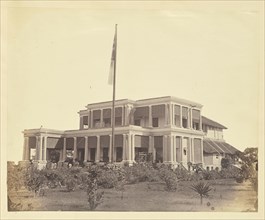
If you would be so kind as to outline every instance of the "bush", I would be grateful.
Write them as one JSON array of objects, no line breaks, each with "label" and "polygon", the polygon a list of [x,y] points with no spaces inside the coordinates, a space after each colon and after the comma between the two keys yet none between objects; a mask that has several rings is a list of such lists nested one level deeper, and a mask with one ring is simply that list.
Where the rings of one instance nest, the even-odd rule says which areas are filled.
[{"label": "bush", "polygon": [[147,163],[135,163],[137,164],[133,164],[133,166],[129,167],[124,167],[124,171],[125,179],[128,183],[134,184],[133,183],[149,181],[149,182],[158,181],[160,180],[158,170],[154,169],[152,165]]},{"label": "bush", "polygon": [[222,168],[228,168],[229,167],[231,163],[231,159],[227,158],[222,158],[221,163]]},{"label": "bush", "polygon": [[240,169],[233,166],[228,166],[230,167],[222,169],[219,173],[220,177],[221,178],[227,179],[230,178],[234,178],[240,175],[241,171]]},{"label": "bush", "polygon": [[111,188],[115,187],[116,184],[117,186],[118,180],[118,176],[115,171],[111,170],[102,170],[98,175],[97,177],[98,185],[104,188]]},{"label": "bush", "polygon": [[36,167],[32,166],[30,166],[26,173],[25,184],[27,188],[31,191],[33,191],[37,196],[37,194],[44,185],[47,185],[47,180],[45,176],[45,171],[43,170],[38,170]]},{"label": "bush", "polygon": [[178,179],[184,181],[190,180],[190,176],[191,176],[189,172],[186,170],[180,167],[179,167],[174,170],[176,171],[174,171],[177,176]]},{"label": "bush", "polygon": [[220,173],[219,172],[215,170],[210,170],[212,171],[203,171],[202,174],[204,180],[211,180],[220,179],[221,177]]},{"label": "bush", "polygon": [[87,188],[88,206],[89,210],[93,211],[94,210],[98,207],[97,206],[103,202],[103,199],[104,191],[100,192],[99,193],[98,188],[97,179],[95,178],[91,178],[87,183]]},{"label": "bush", "polygon": [[166,186],[165,189],[167,191],[176,191],[177,189],[178,181],[177,176],[171,169],[166,166],[162,166],[159,171],[160,177],[163,181],[165,181]]},{"label": "bush", "polygon": [[235,178],[237,183],[243,183],[244,179],[244,177],[242,176],[238,176]]},{"label": "bush", "polygon": [[26,178],[27,167],[23,167],[19,165],[15,165],[15,163],[13,162],[8,162],[7,165],[7,187],[8,193],[12,191],[16,191],[20,189],[25,186]]}]

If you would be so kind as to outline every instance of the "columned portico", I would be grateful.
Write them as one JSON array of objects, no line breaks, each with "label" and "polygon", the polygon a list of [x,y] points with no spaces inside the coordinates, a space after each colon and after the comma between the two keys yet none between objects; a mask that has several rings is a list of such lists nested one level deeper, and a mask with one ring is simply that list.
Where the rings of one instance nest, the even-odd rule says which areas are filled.
[{"label": "columned portico", "polygon": [[[115,162],[128,161],[131,165],[135,160],[143,161],[148,153],[152,153],[151,160],[171,164],[175,164],[183,159],[184,155],[182,139],[185,138],[185,151],[186,161],[198,161],[198,157],[194,156],[194,149],[191,137],[196,139],[196,146],[199,146],[197,138],[202,140],[203,134],[198,128],[202,128],[201,111],[201,105],[196,103],[168,96],[151,99],[133,101],[128,99],[116,100],[115,105],[115,146],[112,146],[111,124],[113,123],[111,116],[112,110],[112,102],[106,102],[94,103],[87,105],[85,110],[79,111],[80,121],[80,128],[77,130],[71,130],[61,131],[43,128],[39,129],[24,130],[24,140],[23,159],[30,159],[30,148],[36,148],[36,155],[35,159],[39,161],[48,161],[53,157],[50,157],[54,151],[60,152],[60,161],[71,160],[79,160],[95,162],[108,161]],[[28,137],[36,137],[36,143]],[[196,104],[196,107],[192,113],[192,107]],[[191,129],[193,125],[197,128],[195,130]],[[192,114],[194,119],[192,122]],[[202,153],[204,149],[200,149]]]}]

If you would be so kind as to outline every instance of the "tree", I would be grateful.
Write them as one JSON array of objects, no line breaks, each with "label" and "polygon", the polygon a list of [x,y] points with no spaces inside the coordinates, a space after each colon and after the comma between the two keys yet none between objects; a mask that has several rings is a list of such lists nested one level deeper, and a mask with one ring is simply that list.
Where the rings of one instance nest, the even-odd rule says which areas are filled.
[{"label": "tree", "polygon": [[255,176],[256,162],[257,164],[258,158],[258,148],[247,148],[243,151],[245,152],[238,152],[237,154],[238,158],[240,158],[242,164],[241,169],[242,167],[242,174],[243,174],[245,178],[247,178]]}]

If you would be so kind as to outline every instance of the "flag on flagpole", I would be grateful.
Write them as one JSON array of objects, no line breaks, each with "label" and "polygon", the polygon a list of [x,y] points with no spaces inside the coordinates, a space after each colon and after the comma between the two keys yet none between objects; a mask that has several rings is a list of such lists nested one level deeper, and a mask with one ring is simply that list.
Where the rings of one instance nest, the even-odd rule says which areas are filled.
[{"label": "flag on flagpole", "polygon": [[111,62],[109,75],[108,82],[109,85],[113,85],[114,71],[114,67],[116,59],[116,55],[117,43],[117,27],[116,25],[114,38],[112,51]]}]

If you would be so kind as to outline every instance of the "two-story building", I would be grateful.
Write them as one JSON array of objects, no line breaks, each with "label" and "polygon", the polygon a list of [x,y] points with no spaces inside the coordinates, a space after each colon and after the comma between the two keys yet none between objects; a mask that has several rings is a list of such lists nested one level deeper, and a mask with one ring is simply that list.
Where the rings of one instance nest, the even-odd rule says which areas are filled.
[{"label": "two-story building", "polygon": [[202,116],[202,128],[204,133],[203,148],[204,154],[203,152],[204,160],[204,166],[206,170],[220,170],[221,168],[221,160],[228,157],[233,158],[233,157],[238,150],[231,145],[225,142],[224,138],[223,137],[223,129],[227,129],[226,127],[206,117]]},{"label": "two-story building", "polygon": [[225,127],[204,117],[201,116],[202,105],[194,102],[174,97],[167,96],[167,97],[144,99],[135,101],[126,99],[115,101],[115,125],[114,146],[113,151],[110,151],[112,140],[112,101],[88,104],[84,110],[79,111],[80,125],[78,130],[67,130],[63,131],[43,128],[37,129],[27,129],[23,131],[24,135],[24,149],[23,160],[33,159],[45,164],[49,160],[54,152],[59,152],[59,161],[65,161],[68,155],[72,155],[74,160],[89,162],[108,162],[110,157],[110,152],[113,152],[112,158],[114,162],[119,163],[127,162],[131,164],[139,159],[148,157],[154,162],[162,162],[166,164],[182,165],[188,169],[188,164],[200,164],[206,167],[220,167],[219,163],[215,162],[217,155],[220,158],[229,151],[224,150],[229,145],[225,143],[222,137],[222,131]]}]

